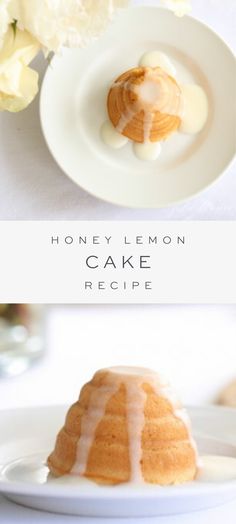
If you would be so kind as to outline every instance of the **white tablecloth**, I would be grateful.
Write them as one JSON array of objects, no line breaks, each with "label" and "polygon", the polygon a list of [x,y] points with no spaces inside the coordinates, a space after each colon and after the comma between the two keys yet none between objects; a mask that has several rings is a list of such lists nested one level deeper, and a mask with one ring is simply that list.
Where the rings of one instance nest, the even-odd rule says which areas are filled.
[{"label": "white tablecloth", "polygon": [[[0,178],[1,182],[0,201],[0,219],[23,219],[71,220],[89,219],[94,220],[161,219],[236,219],[236,184],[235,167],[229,168],[225,176],[214,185],[199,196],[186,203],[166,209],[158,210],[137,210],[125,209],[99,201],[72,183],[62,172],[55,163],[47,149],[41,132],[38,111],[38,99],[25,111],[16,115],[0,114]],[[192,0],[194,16],[202,20],[215,29],[226,41],[232,47],[236,47],[234,28],[234,22],[236,14],[236,0]],[[37,66],[42,78],[46,65],[42,58],[37,60]],[[155,1],[134,0],[134,4],[155,4]]]}]

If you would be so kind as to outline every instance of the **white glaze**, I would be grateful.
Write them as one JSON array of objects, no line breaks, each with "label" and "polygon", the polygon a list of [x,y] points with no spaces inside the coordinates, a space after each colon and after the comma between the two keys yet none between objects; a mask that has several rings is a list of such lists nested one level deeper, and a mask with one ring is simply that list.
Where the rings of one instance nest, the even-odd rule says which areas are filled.
[{"label": "white glaze", "polygon": [[[144,132],[143,141],[147,143],[150,139],[150,135],[152,126],[153,112],[154,110],[164,114],[177,115],[181,116],[182,112],[181,93],[178,86],[172,84],[171,81],[164,71],[160,69],[156,71],[150,68],[145,71],[143,81],[139,84],[135,85],[129,84],[129,82],[122,83],[125,89],[133,91],[137,96],[137,100],[132,104],[132,109],[128,107],[125,112],[121,115],[120,119],[115,129],[119,133],[123,133],[126,127],[140,111],[144,111]],[[120,87],[120,82],[113,84],[113,88]],[[171,85],[170,93],[167,88],[167,84]]]},{"label": "white glaze", "polygon": [[109,146],[115,149],[119,149],[123,147],[129,142],[128,138],[123,135],[116,130],[110,121],[105,121],[101,128],[101,136],[104,143]]},{"label": "white glaze", "polygon": [[141,58],[139,62],[139,66],[144,67],[160,67],[168,74],[174,77],[176,76],[176,70],[174,66],[168,56],[165,54],[156,50],[153,51],[147,52],[141,57]]},{"label": "white glaze", "polygon": [[159,156],[161,152],[161,146],[160,142],[156,142],[136,143],[134,141],[133,146],[133,150],[136,156],[139,160],[146,161],[152,161],[156,160]]},{"label": "white glaze", "polygon": [[[84,487],[89,486],[92,490],[96,491],[102,488],[92,481],[80,476],[70,474],[55,478],[49,471],[44,462],[45,456],[44,452],[39,454],[28,456],[12,461],[6,465],[4,472],[4,477],[8,482],[13,480],[17,482],[22,482],[41,484],[53,484],[77,486]],[[198,474],[192,484],[197,488],[198,484],[220,483],[236,481],[236,458],[234,457],[215,455],[204,455],[200,457],[202,465],[198,472]],[[136,482],[122,484],[122,490],[135,490],[141,486],[144,489],[149,490],[154,488],[158,489],[158,485],[144,483],[141,479],[141,482]],[[105,489],[117,490],[121,489],[121,486],[110,486]],[[214,440],[213,447],[214,449]]]},{"label": "white glaze", "polygon": [[81,475],[85,474],[90,450],[94,440],[96,430],[98,425],[105,413],[107,403],[112,396],[116,393],[118,387],[116,383],[112,383],[99,387],[99,395],[97,394],[97,390],[93,391],[90,398],[89,406],[86,412],[82,417],[81,422],[81,435],[78,441],[77,447],[76,460],[71,472],[72,474]]},{"label": "white glaze", "polygon": [[127,109],[122,115],[116,127],[116,131],[119,133],[122,133],[126,127],[132,120],[138,111],[135,110],[133,111],[129,109]]},{"label": "white glaze", "polygon": [[236,458],[225,456],[221,456],[207,455],[201,457],[202,466],[199,468],[196,480],[200,482],[222,482],[234,480],[236,479]]},{"label": "white glaze", "polygon": [[104,371],[108,371],[114,374],[125,376],[126,375],[130,377],[130,376],[134,375],[138,377],[140,377],[140,375],[149,377],[152,376],[156,376],[156,372],[155,374],[152,369],[151,371],[149,368],[145,368],[133,366],[115,366],[102,370]]},{"label": "white glaze", "polygon": [[200,86],[193,84],[188,84],[181,87],[184,103],[184,108],[181,125],[179,130],[184,133],[191,134],[196,134],[200,132],[203,128],[206,123],[208,116],[208,100],[206,95],[204,91]]},{"label": "white glaze", "polygon": [[149,143],[150,136],[152,127],[153,118],[153,114],[151,112],[144,114],[144,124],[143,122],[144,129],[144,133],[143,137],[144,143]]},{"label": "white glaze", "polygon": [[112,380],[118,381],[118,384],[124,384],[126,389],[127,401],[127,423],[129,439],[129,446],[130,460],[131,474],[129,482],[134,483],[138,483],[143,482],[142,469],[141,471],[142,448],[142,432],[145,424],[144,411],[147,396],[142,386],[146,379],[149,383],[154,381],[156,383],[156,387],[161,389],[163,381],[160,376],[156,374],[151,370],[143,368],[140,369],[136,367],[113,367],[108,370],[112,376]]},{"label": "white glaze", "polygon": [[[221,483],[225,482],[236,481],[236,458],[226,456],[212,455],[204,455],[200,457],[201,466],[198,470],[197,476],[193,482],[196,484]],[[92,485],[95,484],[87,479],[70,475],[67,475],[56,479],[52,476],[47,477],[47,482],[54,483],[66,484],[68,483],[73,485],[82,484],[88,484]],[[143,487],[150,488],[150,484],[146,483],[142,481],[124,484],[123,487],[127,486],[128,489],[134,489],[141,485]],[[96,488],[98,487],[95,483]],[[44,468],[45,472],[46,468]],[[43,473],[45,475],[44,470]]]},{"label": "white glaze", "polygon": [[127,422],[129,441],[130,466],[131,470],[130,482],[142,482],[143,478],[141,469],[142,449],[142,433],[145,421],[144,415],[144,411],[146,399],[146,395],[141,386],[137,388],[137,381],[133,373],[130,377],[129,375],[129,382],[126,382],[127,402]]},{"label": "white glaze", "polygon": [[143,388],[145,381],[152,386],[155,393],[168,399],[173,409],[173,415],[181,419],[187,428],[189,433],[190,442],[197,454],[196,447],[191,435],[189,420],[186,416],[186,412],[181,407],[178,400],[172,391],[168,383],[159,375],[148,369],[132,367],[112,367],[112,368],[101,370],[97,373],[104,373],[103,384],[97,391],[96,387],[91,394],[87,412],[82,416],[81,425],[81,435],[78,441],[77,447],[76,460],[71,472],[72,474],[79,475],[85,474],[90,450],[94,440],[97,427],[99,423],[105,415],[106,407],[109,400],[119,389],[121,385],[125,386],[127,398],[127,425],[129,440],[129,446],[131,475],[129,482],[134,483],[139,483],[143,481],[141,465],[142,453],[142,433],[145,423],[144,410],[147,396]]},{"label": "white glaze", "polygon": [[142,101],[146,104],[156,106],[161,95],[160,85],[152,80],[147,78],[147,80],[145,80],[137,87],[137,91],[138,95]]},{"label": "white glaze", "polygon": [[[180,116],[182,112],[181,95],[180,89],[175,83],[174,85],[168,75],[161,69],[156,69],[148,68],[145,72],[143,81],[139,84],[134,86],[133,89],[136,94],[138,99],[137,104],[136,113],[143,109],[147,114],[155,110],[165,114]],[[171,88],[169,92],[168,87]]]}]

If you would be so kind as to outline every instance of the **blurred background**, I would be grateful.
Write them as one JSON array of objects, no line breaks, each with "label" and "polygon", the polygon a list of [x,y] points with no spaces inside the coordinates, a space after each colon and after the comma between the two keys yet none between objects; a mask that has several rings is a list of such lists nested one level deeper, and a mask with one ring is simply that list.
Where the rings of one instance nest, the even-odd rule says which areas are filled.
[{"label": "blurred background", "polygon": [[[177,391],[185,404],[196,405],[217,402],[221,391],[236,379],[236,305],[229,306],[133,305],[89,305],[67,306],[12,305],[0,304],[0,410],[22,406],[53,404],[70,404],[77,398],[82,385],[97,369],[114,365],[130,365],[150,367],[166,375]],[[235,388],[231,386],[231,396]]]}]

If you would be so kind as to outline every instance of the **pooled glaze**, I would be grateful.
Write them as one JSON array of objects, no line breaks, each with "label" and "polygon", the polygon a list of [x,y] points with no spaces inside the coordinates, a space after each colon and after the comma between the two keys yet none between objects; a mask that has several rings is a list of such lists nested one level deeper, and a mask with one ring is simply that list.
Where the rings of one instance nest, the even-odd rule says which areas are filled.
[{"label": "pooled glaze", "polygon": [[127,424],[129,440],[129,446],[131,475],[129,482],[134,483],[144,482],[143,478],[141,465],[142,453],[142,433],[144,428],[145,422],[144,412],[147,395],[143,388],[145,381],[152,386],[154,391],[157,395],[165,397],[171,404],[173,411],[173,415],[182,420],[187,430],[190,437],[189,441],[197,457],[196,445],[191,436],[190,423],[185,411],[181,406],[177,398],[166,381],[159,375],[148,369],[131,367],[114,367],[102,370],[98,373],[105,373],[105,384],[99,388],[99,393],[95,390],[91,395],[86,413],[82,416],[81,425],[81,435],[78,441],[77,446],[76,461],[70,473],[80,475],[84,475],[86,471],[90,449],[94,440],[97,427],[99,423],[105,415],[106,407],[109,400],[119,389],[121,385],[125,385],[127,400]]},{"label": "pooled glaze", "polygon": [[[192,135],[199,133],[205,126],[208,116],[208,100],[204,90],[198,85],[194,84],[180,85],[180,91],[181,95],[178,102],[177,89],[174,96],[166,97],[164,78],[166,74],[173,78],[176,76],[176,69],[167,55],[157,50],[148,52],[144,53],[139,62],[139,66],[149,68],[144,82],[134,88],[139,100],[132,110],[127,109],[122,115],[116,127],[103,124],[101,131],[101,135],[104,143],[113,148],[118,149],[126,145],[129,140],[121,134],[126,127],[140,110],[140,100],[144,111],[144,136],[143,143],[133,142],[133,149],[134,153],[139,160],[148,161],[156,161],[160,154],[162,142],[150,142],[150,135],[154,109],[159,111],[164,114],[180,116],[181,122],[178,132]],[[152,68],[160,68],[158,83],[155,79],[156,72],[152,71]],[[113,86],[119,87],[120,83],[118,82],[113,84]],[[120,137],[124,137],[124,142]],[[128,84],[125,88],[129,88]]]},{"label": "pooled glaze", "polygon": [[129,139],[117,131],[114,127],[110,121],[105,121],[101,128],[101,136],[104,143],[115,149],[119,149],[126,145],[129,141]]},{"label": "pooled glaze", "polygon": [[208,102],[207,97],[203,89],[199,85],[191,84],[183,85],[181,88],[183,94],[184,104],[184,109],[181,124],[179,130],[184,133],[191,134],[197,134],[202,130],[206,123],[208,116]]},{"label": "pooled glaze", "polygon": [[161,146],[160,142],[150,142],[140,143],[134,142],[133,145],[133,149],[136,156],[139,160],[147,161],[156,160],[159,156],[161,152]]},{"label": "pooled glaze", "polygon": [[[193,482],[196,486],[199,484],[220,483],[236,481],[236,458],[226,456],[214,455],[204,455],[199,458],[201,466],[199,466],[197,475]],[[83,477],[76,477],[71,475],[67,475],[57,479],[51,476],[47,478],[47,482],[54,483],[78,485],[95,485],[90,480]],[[150,489],[150,484],[144,483],[142,479],[140,482],[127,483],[122,485],[122,490],[125,487],[130,490],[142,486],[142,488]]]},{"label": "pooled glaze", "polygon": [[[2,474],[7,481],[26,482],[41,484],[47,484],[79,486],[83,489],[83,487],[90,486],[91,489],[96,491],[102,489],[99,485],[90,480],[85,477],[76,475],[68,474],[57,478],[49,473],[44,460],[44,453],[24,457],[10,462],[6,465]],[[197,488],[199,484],[219,483],[236,481],[236,458],[234,457],[219,455],[200,455],[201,465],[196,476],[192,484]],[[119,486],[110,486],[106,489],[130,490],[134,490],[140,487],[147,490],[158,489],[158,485],[154,486],[139,480],[139,482],[125,483]],[[171,490],[175,489],[171,486]],[[214,449],[214,440],[213,447]]]},{"label": "pooled glaze", "polygon": [[202,464],[198,471],[196,478],[197,482],[219,482],[236,480],[236,458],[225,456],[210,455],[200,456]]},{"label": "pooled glaze", "polygon": [[139,62],[139,66],[144,67],[159,67],[168,74],[174,77],[176,76],[176,69],[167,55],[161,52],[157,51],[153,51],[149,52],[146,52],[141,58]]}]

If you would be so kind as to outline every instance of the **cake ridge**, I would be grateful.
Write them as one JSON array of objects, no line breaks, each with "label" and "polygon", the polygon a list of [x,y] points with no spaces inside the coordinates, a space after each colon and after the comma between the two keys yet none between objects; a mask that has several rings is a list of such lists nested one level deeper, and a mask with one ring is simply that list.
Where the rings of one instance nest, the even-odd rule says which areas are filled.
[{"label": "cake ridge", "polygon": [[[76,475],[92,478],[97,482],[112,484],[123,482],[149,482],[159,484],[169,484],[194,479],[197,467],[197,453],[196,446],[191,434],[191,428],[187,414],[165,379],[151,370],[133,367],[112,367],[99,370],[94,376],[82,389],[79,400],[70,408],[63,430],[59,434],[55,449],[48,459],[48,464],[52,472],[61,474],[64,455],[65,465],[64,471]],[[73,422],[75,431],[66,433],[67,427],[73,428]],[[82,394],[83,406],[79,405]],[[69,449],[72,437],[71,449]]]},{"label": "cake ridge", "polygon": [[138,66],[127,71],[118,77],[112,85],[109,91],[107,101],[107,106],[109,118],[117,132],[136,142],[143,143],[160,141],[165,139],[172,133],[178,129],[180,125],[183,108],[182,92],[175,79],[166,72],[160,67],[148,67]]}]

